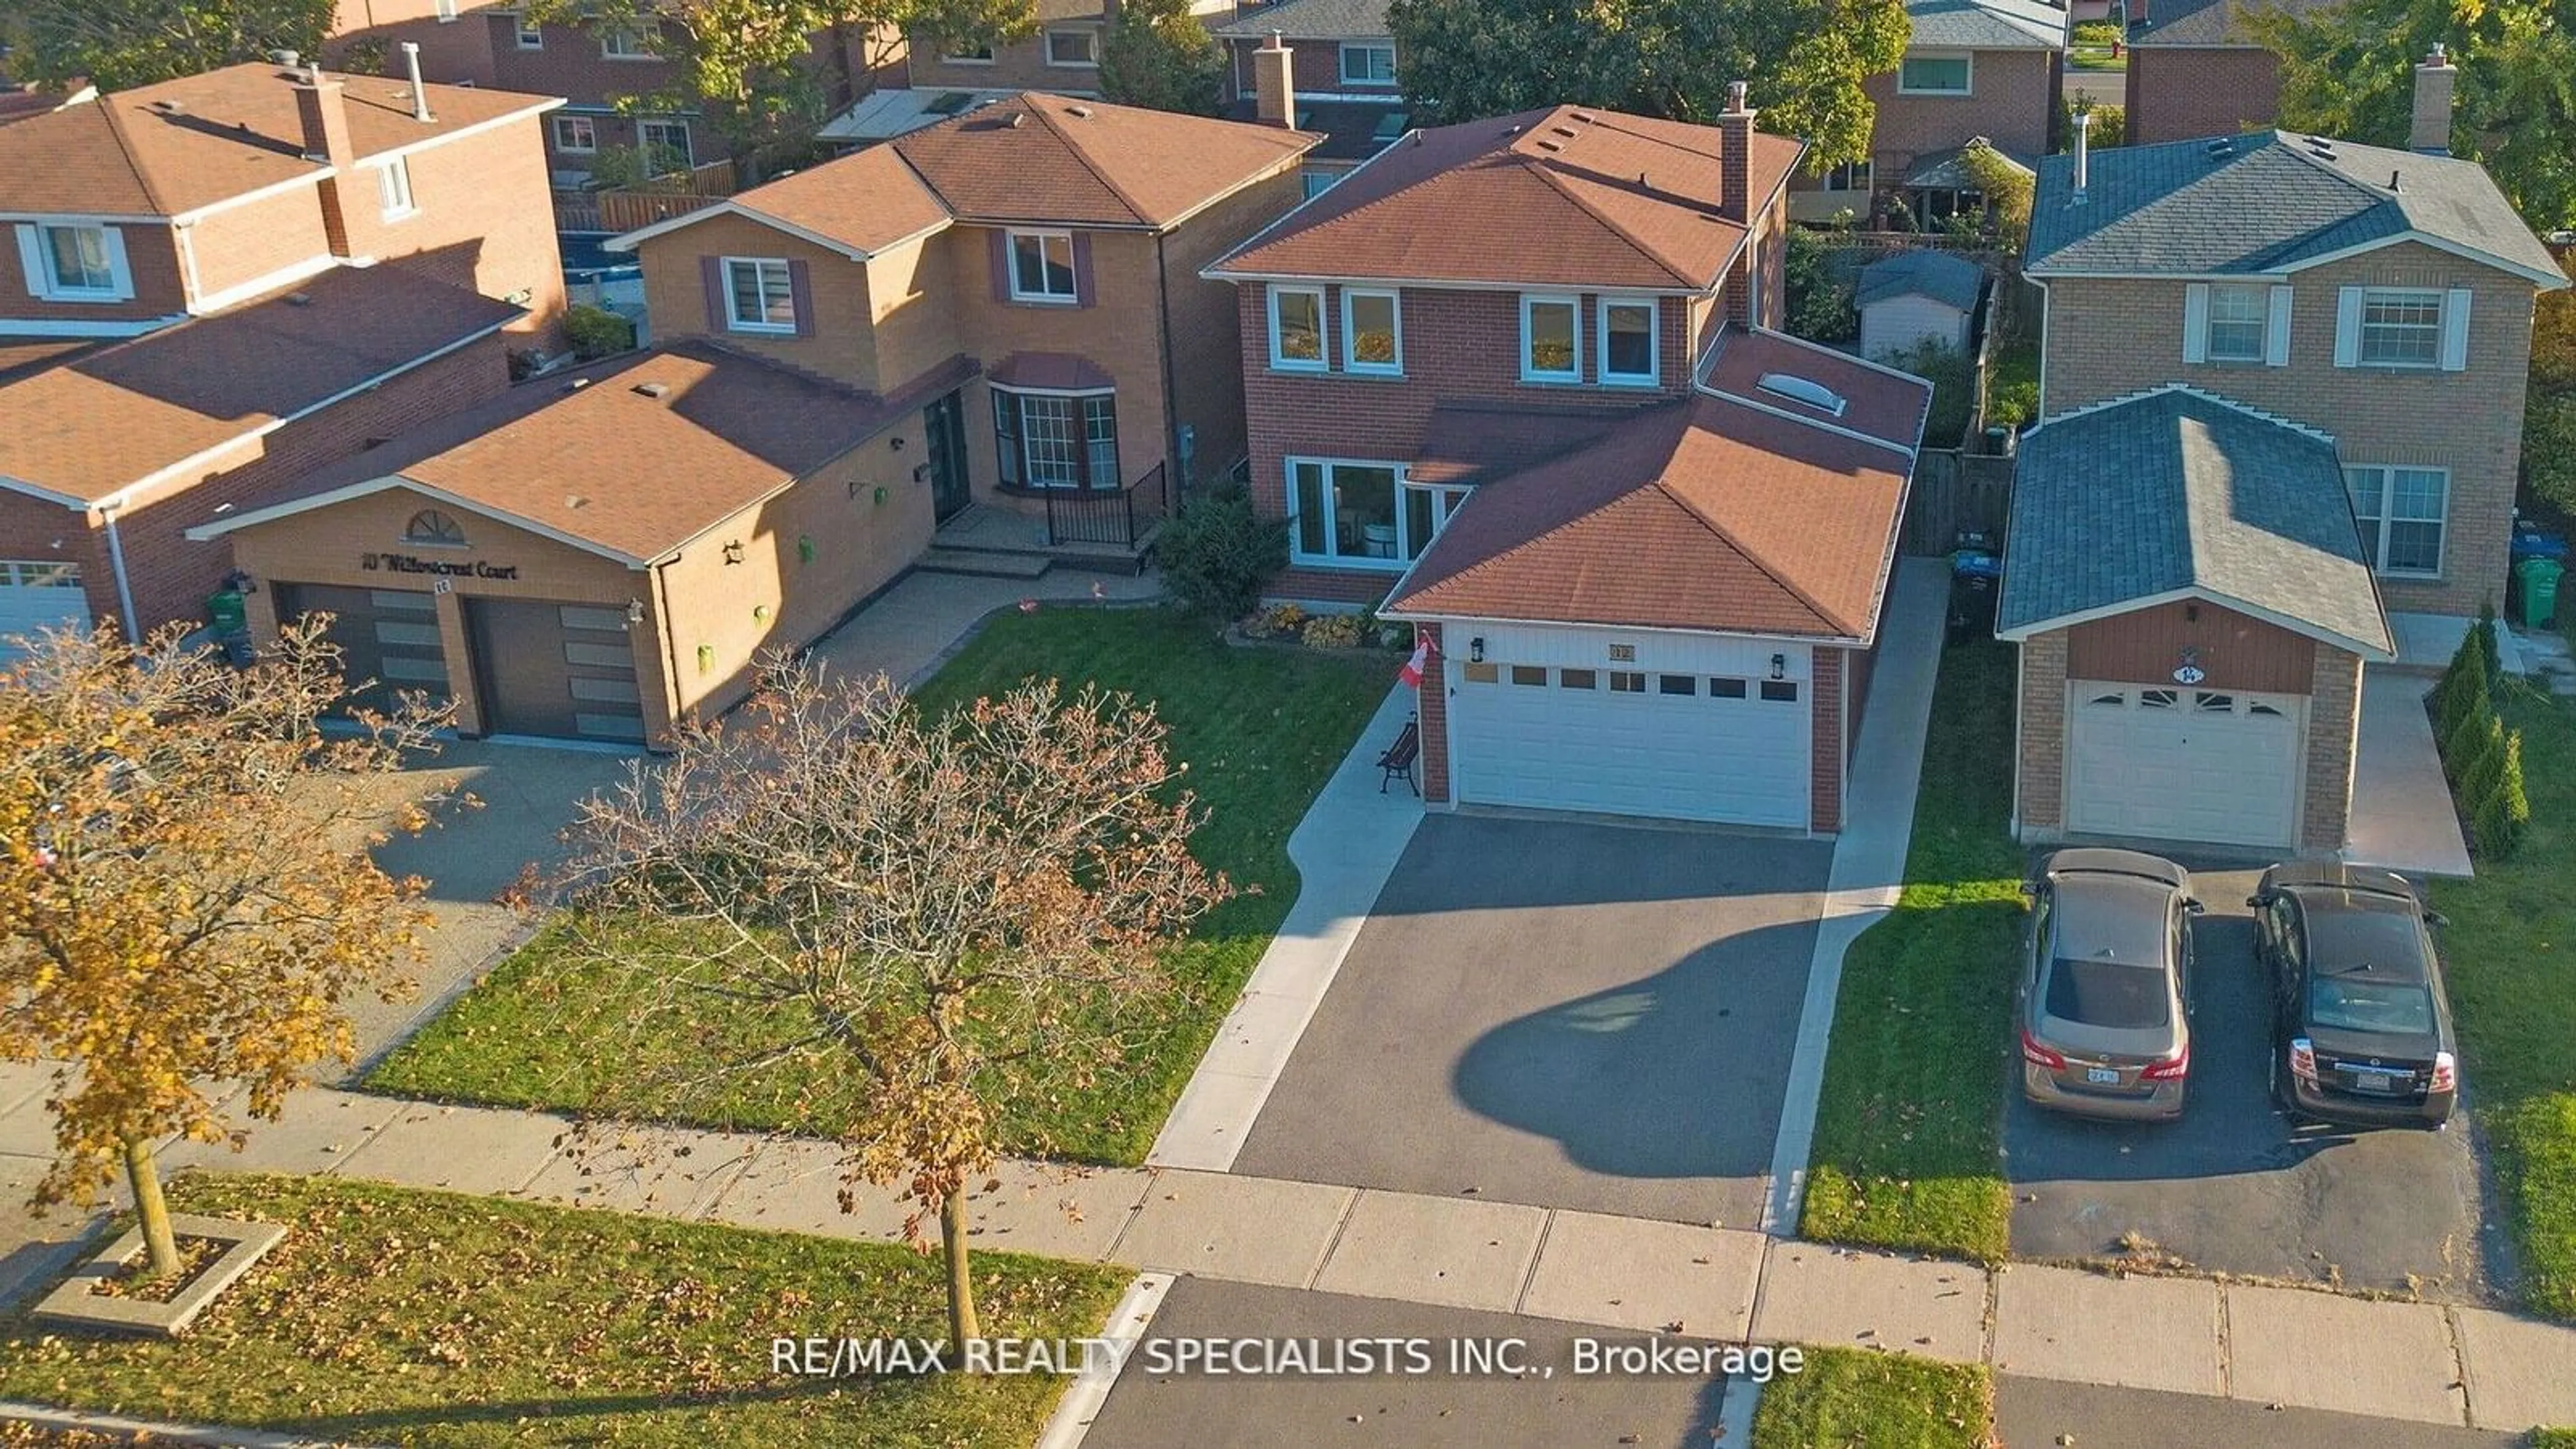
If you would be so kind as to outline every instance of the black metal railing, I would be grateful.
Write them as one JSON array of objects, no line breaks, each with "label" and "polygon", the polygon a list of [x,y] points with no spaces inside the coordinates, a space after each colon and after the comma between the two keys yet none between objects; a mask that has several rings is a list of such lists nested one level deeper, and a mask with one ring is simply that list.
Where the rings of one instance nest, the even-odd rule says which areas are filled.
[{"label": "black metal railing", "polygon": [[1159,463],[1134,482],[1118,490],[1047,490],[1044,494],[1049,545],[1094,544],[1133,548],[1141,534],[1168,511],[1167,465]]}]

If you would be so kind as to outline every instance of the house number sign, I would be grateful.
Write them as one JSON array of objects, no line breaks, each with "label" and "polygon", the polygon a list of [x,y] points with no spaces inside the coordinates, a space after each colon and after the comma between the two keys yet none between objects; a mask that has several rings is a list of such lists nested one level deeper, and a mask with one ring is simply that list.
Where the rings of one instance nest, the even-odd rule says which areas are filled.
[{"label": "house number sign", "polygon": [[2199,650],[2187,647],[2182,651],[2180,664],[2172,673],[2172,679],[2179,685],[2194,686],[2203,682],[2207,677],[2205,671],[2199,667]]}]

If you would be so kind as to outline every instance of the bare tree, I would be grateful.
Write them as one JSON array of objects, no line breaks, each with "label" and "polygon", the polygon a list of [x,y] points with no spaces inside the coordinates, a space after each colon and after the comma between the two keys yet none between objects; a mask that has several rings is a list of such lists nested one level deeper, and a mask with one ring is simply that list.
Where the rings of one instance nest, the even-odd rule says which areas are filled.
[{"label": "bare tree", "polygon": [[[736,720],[684,731],[672,755],[587,804],[572,830],[570,978],[556,997],[583,1038],[607,1044],[658,1037],[624,1058],[632,1071],[659,1073],[655,1094],[676,1113],[761,1083],[793,1082],[789,1115],[841,1141],[846,1212],[859,1182],[901,1187],[911,1240],[926,1246],[933,1217],[946,1261],[952,1341],[979,1336],[967,1254],[968,1194],[999,1161],[998,1117],[1039,1079],[1107,1068],[1121,1055],[1115,1037],[1085,1029],[1104,1003],[1136,1002],[1165,989],[1157,948],[1230,892],[1187,849],[1198,815],[1151,710],[1090,690],[1069,701],[1048,681],[927,719],[884,680],[831,684],[803,667],[778,669]],[[671,1017],[682,1017],[687,1051],[671,1049]]]},{"label": "bare tree", "polygon": [[[208,1142],[225,1138],[207,1083],[245,1082],[251,1116],[272,1120],[315,1063],[353,1060],[352,1029],[339,1004],[369,985],[395,996],[426,917],[412,903],[418,882],[390,880],[364,852],[386,821],[380,794],[363,788],[423,741],[440,716],[418,701],[360,734],[323,734],[315,721],[348,691],[322,615],[286,627],[274,652],[247,671],[180,647],[175,628],[133,648],[113,630],[42,634],[0,685],[0,1060],[56,1059],[56,1165],[40,1185],[37,1202],[92,1199],[123,1165],[156,1277],[179,1266],[154,1159],[154,1142],[173,1133]],[[394,828],[417,829],[425,817],[418,801],[395,809]]]}]

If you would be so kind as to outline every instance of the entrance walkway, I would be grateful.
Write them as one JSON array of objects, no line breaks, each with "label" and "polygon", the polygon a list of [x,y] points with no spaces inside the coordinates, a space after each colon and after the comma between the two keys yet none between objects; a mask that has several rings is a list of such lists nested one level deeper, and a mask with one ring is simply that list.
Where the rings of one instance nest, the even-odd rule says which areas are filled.
[{"label": "entrance walkway", "polygon": [[809,657],[832,676],[863,678],[883,673],[907,688],[918,685],[971,636],[972,629],[988,615],[1032,599],[1040,603],[1073,601],[1142,602],[1162,597],[1159,575],[1096,575],[1059,571],[1033,580],[925,573],[911,573],[809,649]]},{"label": "entrance walkway", "polygon": [[2347,860],[2417,875],[2468,877],[2474,874],[2423,702],[2434,680],[2374,665],[2366,667],[2363,685]]}]

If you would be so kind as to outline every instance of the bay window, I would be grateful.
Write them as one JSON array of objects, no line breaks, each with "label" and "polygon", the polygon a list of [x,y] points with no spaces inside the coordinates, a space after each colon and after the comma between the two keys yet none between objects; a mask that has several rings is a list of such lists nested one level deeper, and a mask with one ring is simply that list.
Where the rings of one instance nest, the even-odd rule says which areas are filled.
[{"label": "bay window", "polygon": [[1114,490],[1120,486],[1114,392],[1075,393],[1019,391],[998,386],[991,387],[1001,483],[1012,488]]},{"label": "bay window", "polygon": [[2344,470],[2365,557],[2376,572],[2398,576],[2437,577],[2441,571],[2447,504],[2448,471],[2436,468],[2376,466],[2354,466]]},{"label": "bay window", "polygon": [[1291,458],[1287,463],[1293,556],[1300,562],[1397,569],[1421,555],[1468,494],[1465,487],[1413,483],[1405,478],[1400,464]]}]

